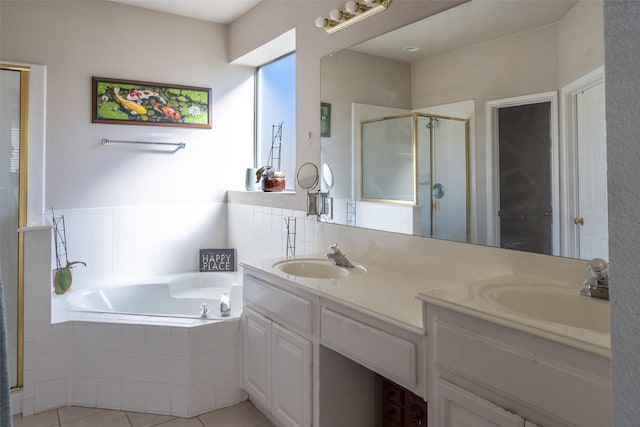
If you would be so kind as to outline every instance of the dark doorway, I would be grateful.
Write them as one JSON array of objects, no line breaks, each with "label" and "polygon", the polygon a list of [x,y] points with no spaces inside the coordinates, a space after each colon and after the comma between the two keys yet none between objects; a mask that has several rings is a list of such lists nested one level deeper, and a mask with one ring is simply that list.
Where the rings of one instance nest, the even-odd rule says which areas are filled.
[{"label": "dark doorway", "polygon": [[553,244],[552,240],[551,155],[551,139],[550,126],[551,102],[539,103],[500,108],[498,112],[500,191],[500,247],[544,254],[552,254]]}]

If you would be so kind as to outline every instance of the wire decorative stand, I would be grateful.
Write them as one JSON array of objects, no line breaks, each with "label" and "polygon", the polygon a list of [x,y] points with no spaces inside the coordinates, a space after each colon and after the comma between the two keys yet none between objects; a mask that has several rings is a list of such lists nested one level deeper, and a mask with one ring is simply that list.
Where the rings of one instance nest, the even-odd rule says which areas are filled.
[{"label": "wire decorative stand", "polygon": [[67,253],[66,232],[64,215],[56,217],[52,207],[52,218],[54,234],[54,242],[55,248],[56,262],[57,270],[63,267],[61,259],[64,259],[66,263],[65,266],[69,264]]},{"label": "wire decorative stand", "polygon": [[296,235],[297,219],[294,217],[288,217],[284,220],[285,222],[287,231],[286,244],[286,259],[295,258],[296,248]]},{"label": "wire decorative stand", "polygon": [[346,211],[347,209],[346,216],[346,221],[347,225],[354,226],[356,226],[357,209],[357,205],[356,202],[347,202],[346,205]]},{"label": "wire decorative stand", "polygon": [[284,122],[280,122],[279,124],[272,124],[272,140],[269,154],[267,164],[279,172],[281,169],[281,159],[282,137],[282,128]]}]

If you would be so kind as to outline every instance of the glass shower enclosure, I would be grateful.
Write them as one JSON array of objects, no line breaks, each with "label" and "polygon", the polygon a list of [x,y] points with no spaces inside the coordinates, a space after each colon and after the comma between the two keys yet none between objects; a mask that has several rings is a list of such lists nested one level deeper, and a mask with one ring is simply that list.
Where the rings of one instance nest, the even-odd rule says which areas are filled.
[{"label": "glass shower enclosure", "polygon": [[469,120],[465,119],[416,112],[361,121],[361,189],[360,196],[363,201],[405,205],[412,208],[413,234],[465,242],[469,241],[470,230],[469,175]]}]

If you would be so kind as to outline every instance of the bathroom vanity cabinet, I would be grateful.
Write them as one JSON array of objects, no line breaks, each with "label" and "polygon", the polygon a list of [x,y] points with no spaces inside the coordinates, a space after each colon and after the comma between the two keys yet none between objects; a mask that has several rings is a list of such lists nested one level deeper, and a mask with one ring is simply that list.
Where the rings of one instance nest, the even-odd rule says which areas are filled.
[{"label": "bathroom vanity cabinet", "polygon": [[[375,317],[365,310],[356,308],[348,301],[337,300],[314,289],[310,290],[245,266],[243,290],[244,304],[242,336],[242,365],[243,387],[253,402],[279,426],[318,426],[336,423],[334,414],[345,413],[343,422],[356,427],[369,427],[381,411],[381,400],[362,397],[372,393],[370,379],[377,379],[377,374],[389,379],[407,389],[407,395],[414,396],[420,403],[426,394],[426,358],[424,335]],[[343,371],[334,373],[331,366],[320,367],[321,351],[332,351],[340,357],[346,358],[368,374]],[[332,387],[327,381],[345,385],[354,399],[332,397],[327,405],[332,416],[322,421],[321,387]],[[372,418],[366,419],[358,414],[365,414]]]},{"label": "bathroom vanity cabinet", "polygon": [[552,340],[434,305],[425,303],[425,318],[428,337],[430,424],[444,427],[475,426],[533,427],[538,425],[548,427],[605,427],[611,424],[611,402],[610,360],[606,357]]},{"label": "bathroom vanity cabinet", "polygon": [[244,293],[245,305],[243,315],[242,341],[243,345],[243,387],[250,395],[253,402],[279,425],[290,427],[307,427],[312,425],[312,341],[304,337],[312,335],[311,316],[314,302],[283,290],[256,277],[249,275],[244,276]]},{"label": "bathroom vanity cabinet", "polygon": [[[606,427],[611,425],[611,394],[609,314],[607,302],[584,299],[575,288],[535,277],[509,274],[455,284],[443,285],[372,267],[366,273],[342,279],[316,279],[293,277],[271,266],[278,264],[267,263],[261,267],[244,266],[243,359],[243,386],[253,400],[277,425],[325,427],[344,424],[355,427],[377,425],[393,427],[406,425],[405,407],[382,391],[378,397],[371,395],[371,378],[380,375],[417,397],[416,403],[428,402],[428,425],[439,427],[542,427]],[[509,296],[510,305],[498,304],[498,296]],[[335,414],[353,417],[348,421],[336,418]],[[378,419],[363,419],[377,413]]]}]

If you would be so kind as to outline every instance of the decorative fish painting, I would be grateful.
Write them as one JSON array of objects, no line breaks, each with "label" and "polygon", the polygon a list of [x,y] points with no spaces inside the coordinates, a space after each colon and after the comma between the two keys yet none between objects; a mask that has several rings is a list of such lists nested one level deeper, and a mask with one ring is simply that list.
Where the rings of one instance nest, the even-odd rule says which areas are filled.
[{"label": "decorative fish painting", "polygon": [[92,77],[92,88],[93,104],[92,123],[99,123],[170,126],[202,128],[212,128],[211,99],[211,89],[207,88],[105,78],[97,77]]}]

